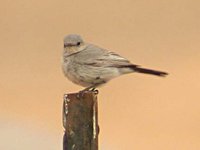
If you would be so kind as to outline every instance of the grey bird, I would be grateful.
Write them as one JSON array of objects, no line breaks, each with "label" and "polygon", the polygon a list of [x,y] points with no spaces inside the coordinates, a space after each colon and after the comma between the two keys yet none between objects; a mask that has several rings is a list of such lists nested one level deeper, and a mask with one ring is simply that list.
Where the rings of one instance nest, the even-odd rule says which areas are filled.
[{"label": "grey bird", "polygon": [[166,72],[143,68],[137,65],[133,64],[125,58],[115,53],[108,50],[92,44],[84,42],[81,36],[76,34],[71,34],[64,37],[64,46],[63,57],[62,68],[65,76],[74,83],[86,87],[83,91],[94,89],[106,83],[112,79],[121,75],[131,73],[142,73],[147,74],[164,77],[169,74]]}]

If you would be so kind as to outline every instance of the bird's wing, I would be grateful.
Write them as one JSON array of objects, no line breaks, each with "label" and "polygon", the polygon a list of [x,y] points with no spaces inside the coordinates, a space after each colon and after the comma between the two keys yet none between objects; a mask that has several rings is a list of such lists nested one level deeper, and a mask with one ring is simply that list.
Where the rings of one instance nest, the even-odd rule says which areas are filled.
[{"label": "bird's wing", "polygon": [[[81,56],[82,54],[81,58],[86,58],[80,63],[83,63],[85,65],[91,65],[95,67],[116,67],[120,68],[125,67],[137,67],[137,65],[132,64],[130,61],[123,57],[113,52],[109,51],[105,49],[103,49],[95,45],[90,44],[83,52],[84,53],[80,53]],[[80,62],[80,58],[79,60],[76,62]]]},{"label": "bird's wing", "polygon": [[125,67],[135,67],[133,66],[137,67],[137,65],[132,64],[130,61],[123,57],[113,52],[109,52],[108,50],[108,52],[100,56],[94,60],[93,65],[97,66],[112,67],[122,68]]}]

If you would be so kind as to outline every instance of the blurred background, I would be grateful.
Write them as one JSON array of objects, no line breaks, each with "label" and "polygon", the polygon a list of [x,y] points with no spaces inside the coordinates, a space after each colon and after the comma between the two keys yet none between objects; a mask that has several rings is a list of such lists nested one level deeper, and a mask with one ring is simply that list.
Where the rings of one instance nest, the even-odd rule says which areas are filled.
[{"label": "blurred background", "polygon": [[139,74],[130,74],[115,79],[105,86],[99,89],[100,93],[98,97],[99,103],[100,145],[100,150],[173,150],[200,150],[200,144],[200,78],[200,41],[200,18],[199,0],[170,0],[166,1],[154,0],[103,0],[99,1],[87,0],[82,1],[56,0],[46,1],[25,0],[17,1],[6,0],[1,2],[0,9],[0,121],[0,150],[33,150],[37,149],[58,150],[62,149],[62,141],[63,131],[61,113],[63,93],[77,92],[83,88],[68,81],[61,72],[61,58],[63,46],[63,38],[66,34],[75,33],[80,34],[87,41],[116,52],[129,59],[134,63],[142,66],[169,72],[170,76],[163,78]]}]

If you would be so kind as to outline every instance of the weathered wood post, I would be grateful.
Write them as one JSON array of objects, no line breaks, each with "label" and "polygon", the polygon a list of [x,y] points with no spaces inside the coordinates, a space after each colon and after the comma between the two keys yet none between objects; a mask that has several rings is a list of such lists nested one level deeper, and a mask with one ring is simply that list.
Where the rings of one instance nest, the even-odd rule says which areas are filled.
[{"label": "weathered wood post", "polygon": [[98,135],[99,131],[98,122],[98,107],[97,98],[98,92],[96,91],[87,91],[82,94],[76,93],[72,93],[64,95],[63,110],[63,125],[65,129],[65,131],[63,139],[63,150],[98,150]]}]

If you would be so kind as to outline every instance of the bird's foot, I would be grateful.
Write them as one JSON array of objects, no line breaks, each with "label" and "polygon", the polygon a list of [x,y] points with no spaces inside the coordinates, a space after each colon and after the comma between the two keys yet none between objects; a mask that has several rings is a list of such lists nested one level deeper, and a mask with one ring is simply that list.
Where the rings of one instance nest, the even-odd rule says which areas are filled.
[{"label": "bird's foot", "polygon": [[77,94],[77,98],[80,99],[83,97],[85,92],[90,91],[90,89],[88,88],[86,88],[84,89],[78,92],[80,93]]},{"label": "bird's foot", "polygon": [[78,92],[77,97],[79,99],[80,99],[84,96],[84,92],[86,91],[82,90]]},{"label": "bird's foot", "polygon": [[87,90],[90,91],[95,92],[95,94],[98,94],[99,92],[95,87],[91,87],[91,88]]},{"label": "bird's foot", "polygon": [[96,94],[100,93],[99,92],[96,88],[93,88],[89,90],[93,92]]},{"label": "bird's foot", "polygon": [[77,96],[78,99],[81,99],[84,95],[85,92],[90,91],[95,92],[95,94],[98,94],[100,92],[94,87],[89,87],[87,88],[86,88],[80,91],[79,92]]}]

